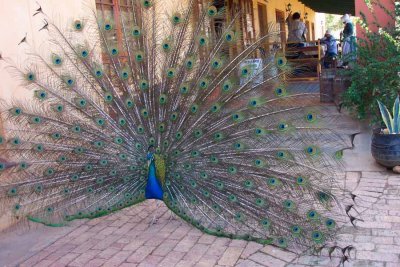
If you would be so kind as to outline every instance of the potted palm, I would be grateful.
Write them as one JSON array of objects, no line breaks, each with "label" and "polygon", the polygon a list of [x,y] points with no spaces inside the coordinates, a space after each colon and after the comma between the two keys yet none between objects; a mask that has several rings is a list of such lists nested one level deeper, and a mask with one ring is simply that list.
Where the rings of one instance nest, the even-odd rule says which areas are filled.
[{"label": "potted palm", "polygon": [[398,166],[400,166],[400,100],[398,95],[393,106],[393,114],[391,114],[387,108],[383,103],[378,100],[378,103],[383,122],[386,126],[386,128],[379,128],[374,130],[372,140],[371,150],[373,156],[377,162],[384,166],[391,168]]}]

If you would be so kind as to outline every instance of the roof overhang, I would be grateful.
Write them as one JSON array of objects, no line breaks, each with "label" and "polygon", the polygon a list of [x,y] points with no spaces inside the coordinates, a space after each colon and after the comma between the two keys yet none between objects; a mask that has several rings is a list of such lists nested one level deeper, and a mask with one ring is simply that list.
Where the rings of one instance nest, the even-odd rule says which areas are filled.
[{"label": "roof overhang", "polygon": [[312,9],[317,12],[323,13],[336,14],[350,14],[355,15],[355,0],[300,0],[301,2]]}]

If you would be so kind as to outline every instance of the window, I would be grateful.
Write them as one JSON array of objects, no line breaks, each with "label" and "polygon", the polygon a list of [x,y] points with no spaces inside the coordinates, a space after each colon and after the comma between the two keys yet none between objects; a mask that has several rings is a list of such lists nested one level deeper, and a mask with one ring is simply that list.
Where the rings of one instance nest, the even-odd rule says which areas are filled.
[{"label": "window", "polygon": [[[112,39],[108,41],[115,46],[118,47],[121,52],[119,59],[123,62],[127,62],[127,56],[122,52],[125,50],[121,49],[124,47],[123,42],[122,21],[124,21],[124,24],[128,24],[130,21],[133,13],[134,3],[135,0],[96,0],[96,7],[98,16],[106,20],[111,20],[114,22],[114,26]],[[107,57],[103,56],[103,63],[107,66],[111,62],[108,62]]]}]

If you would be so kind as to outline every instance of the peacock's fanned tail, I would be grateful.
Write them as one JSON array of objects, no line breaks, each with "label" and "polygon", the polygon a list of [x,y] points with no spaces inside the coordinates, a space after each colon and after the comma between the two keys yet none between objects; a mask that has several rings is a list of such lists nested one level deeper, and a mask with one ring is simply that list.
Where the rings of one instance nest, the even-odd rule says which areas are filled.
[{"label": "peacock's fanned tail", "polygon": [[[47,19],[52,51],[48,54],[32,53],[31,64],[24,68],[14,68],[34,96],[30,102],[17,102],[5,105],[2,114],[7,122],[7,136],[0,137],[0,150],[3,159],[0,163],[0,209],[14,218],[27,219],[49,225],[62,225],[74,219],[98,217],[144,201],[148,175],[148,147],[155,147],[154,159],[157,178],[163,189],[163,200],[172,211],[196,227],[209,234],[255,241],[294,250],[321,247],[333,240],[338,226],[345,221],[341,206],[342,190],[336,181],[343,150],[351,146],[350,138],[332,125],[338,118],[322,107],[318,107],[319,94],[299,92],[284,81],[293,74],[293,68],[279,51],[274,50],[262,55],[263,63],[258,69],[250,60],[256,57],[260,47],[280,36],[271,25],[268,35],[259,37],[240,52],[234,54],[241,35],[236,26],[242,22],[240,14],[230,14],[211,5],[198,7],[193,0],[187,5],[171,5],[171,1],[135,0],[129,17],[122,16],[118,21],[93,15],[93,19],[74,20],[67,31]],[[215,22],[227,17],[231,18],[219,28]],[[177,10],[165,13],[171,6]],[[123,35],[116,39],[115,34]]]}]

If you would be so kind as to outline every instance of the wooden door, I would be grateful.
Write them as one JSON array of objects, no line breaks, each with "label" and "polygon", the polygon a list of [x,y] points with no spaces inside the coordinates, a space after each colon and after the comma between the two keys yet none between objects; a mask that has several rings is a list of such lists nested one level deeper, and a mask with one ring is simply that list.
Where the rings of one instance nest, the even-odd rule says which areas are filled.
[{"label": "wooden door", "polygon": [[[261,35],[259,36],[264,36],[268,34],[268,27],[267,10],[267,6],[264,4],[258,3],[258,18],[260,30],[259,34]],[[266,51],[270,50],[269,49],[269,38],[267,38],[263,43],[262,48]]]},{"label": "wooden door", "polygon": [[283,47],[286,43],[287,38],[286,27],[286,21],[285,12],[280,10],[277,10],[276,8],[276,16],[277,30],[280,31],[281,40],[281,44]]}]

